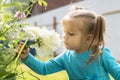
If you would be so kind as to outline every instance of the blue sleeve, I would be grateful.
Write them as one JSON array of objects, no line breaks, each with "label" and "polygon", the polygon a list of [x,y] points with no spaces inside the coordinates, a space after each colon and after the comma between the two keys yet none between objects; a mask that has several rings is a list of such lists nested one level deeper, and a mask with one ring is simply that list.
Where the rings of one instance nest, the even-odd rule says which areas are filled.
[{"label": "blue sleeve", "polygon": [[56,72],[63,70],[64,70],[63,62],[62,61],[62,57],[61,59],[62,55],[60,55],[56,57],[55,58],[50,60],[46,62],[44,62],[36,58],[30,54],[29,54],[27,58],[24,62],[27,66],[35,72],[39,74],[40,74],[44,75]]},{"label": "blue sleeve", "polygon": [[104,49],[103,51],[102,58],[102,63],[106,71],[110,73],[113,77],[115,80],[120,80],[120,65],[116,60],[111,54],[109,50],[108,49]]}]

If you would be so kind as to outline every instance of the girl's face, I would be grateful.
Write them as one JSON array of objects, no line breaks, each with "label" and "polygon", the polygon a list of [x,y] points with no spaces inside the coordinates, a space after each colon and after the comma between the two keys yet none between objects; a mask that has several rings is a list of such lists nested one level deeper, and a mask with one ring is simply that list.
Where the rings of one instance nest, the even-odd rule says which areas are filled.
[{"label": "girl's face", "polygon": [[[66,23],[62,25],[65,26],[63,28],[64,32],[63,37],[63,41],[66,48],[70,50],[75,50],[76,52],[80,52],[84,51],[85,47],[86,47],[85,44],[86,39],[84,33],[83,35],[83,31],[81,31],[79,27],[74,25],[75,24],[70,23]],[[82,27],[82,24],[81,25]]]}]

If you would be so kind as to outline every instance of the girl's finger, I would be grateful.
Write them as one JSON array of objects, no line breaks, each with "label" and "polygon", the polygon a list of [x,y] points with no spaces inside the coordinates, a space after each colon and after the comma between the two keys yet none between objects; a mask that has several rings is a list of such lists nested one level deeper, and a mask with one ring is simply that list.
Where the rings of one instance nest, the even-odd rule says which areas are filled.
[{"label": "girl's finger", "polygon": [[18,46],[21,47],[23,46],[24,42],[20,42]]},{"label": "girl's finger", "polygon": [[21,48],[19,47],[15,50],[18,52],[19,52]]}]

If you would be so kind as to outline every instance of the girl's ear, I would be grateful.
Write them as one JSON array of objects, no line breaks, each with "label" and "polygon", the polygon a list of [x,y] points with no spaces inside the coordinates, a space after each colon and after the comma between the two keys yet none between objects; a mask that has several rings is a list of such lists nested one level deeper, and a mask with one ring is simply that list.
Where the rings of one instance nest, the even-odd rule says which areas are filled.
[{"label": "girl's ear", "polygon": [[94,35],[93,37],[93,34],[88,34],[86,39],[87,43],[90,43],[93,39]]}]

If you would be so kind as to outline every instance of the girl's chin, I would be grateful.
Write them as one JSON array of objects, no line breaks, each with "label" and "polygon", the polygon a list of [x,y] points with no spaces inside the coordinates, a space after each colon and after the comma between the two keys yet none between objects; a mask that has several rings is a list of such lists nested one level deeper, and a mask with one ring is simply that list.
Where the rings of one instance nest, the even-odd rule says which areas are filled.
[{"label": "girl's chin", "polygon": [[70,50],[72,49],[68,46],[65,46],[66,49]]},{"label": "girl's chin", "polygon": [[69,47],[65,45],[65,48],[68,49],[69,49]]},{"label": "girl's chin", "polygon": [[68,44],[64,44],[64,47],[69,50],[73,50],[71,48]]}]

